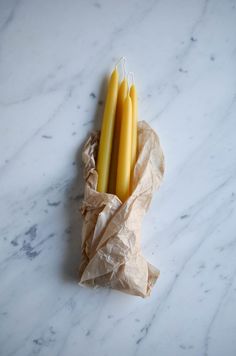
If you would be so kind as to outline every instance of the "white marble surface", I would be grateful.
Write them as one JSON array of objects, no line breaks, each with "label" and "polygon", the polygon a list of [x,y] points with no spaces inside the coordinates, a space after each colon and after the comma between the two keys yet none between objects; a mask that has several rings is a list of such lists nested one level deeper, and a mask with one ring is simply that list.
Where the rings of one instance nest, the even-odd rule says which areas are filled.
[{"label": "white marble surface", "polygon": [[[235,140],[236,90],[236,0],[124,1],[59,1],[1,0],[0,8],[0,218],[0,356],[29,356],[33,355],[106,356],[114,355],[209,356],[236,356],[236,237],[235,232],[236,210],[236,144]],[[129,70],[134,70],[139,94],[139,117],[148,121],[159,134],[166,157],[166,170],[164,183],[154,199],[143,224],[143,251],[148,260],[161,270],[161,275],[150,298],[143,299],[104,289],[91,290],[77,286],[76,273],[80,252],[81,218],[77,211],[83,195],[80,149],[91,129],[100,127],[104,95],[104,78],[118,58],[124,55],[128,58]]]}]

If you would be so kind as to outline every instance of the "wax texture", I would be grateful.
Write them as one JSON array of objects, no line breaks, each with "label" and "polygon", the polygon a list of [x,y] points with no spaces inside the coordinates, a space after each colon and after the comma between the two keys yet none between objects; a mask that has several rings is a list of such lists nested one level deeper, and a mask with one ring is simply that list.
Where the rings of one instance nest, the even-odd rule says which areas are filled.
[{"label": "wax texture", "polygon": [[97,165],[98,176],[97,189],[100,192],[108,192],[109,173],[111,157],[113,138],[114,133],[115,115],[117,102],[118,88],[118,72],[116,68],[112,74],[109,83],[102,124],[98,154]]},{"label": "wax texture", "polygon": [[133,175],[133,172],[137,157],[137,123],[138,119],[137,114],[138,109],[137,106],[137,94],[135,85],[132,85],[130,89],[130,95],[132,103],[132,135],[131,154],[131,179]]},{"label": "wax texture", "polygon": [[116,114],[115,121],[115,125],[113,139],[112,153],[110,167],[109,183],[109,187],[108,192],[111,193],[115,194],[116,188],[117,167],[118,163],[119,144],[120,142],[120,133],[122,117],[124,101],[128,93],[128,84],[126,79],[124,79],[121,83],[119,88],[117,102]]},{"label": "wax texture", "polygon": [[132,137],[132,103],[129,94],[124,101],[122,117],[120,133],[120,138],[118,158],[117,174],[116,183],[116,194],[120,199],[123,203],[129,197],[130,191],[131,164]]}]

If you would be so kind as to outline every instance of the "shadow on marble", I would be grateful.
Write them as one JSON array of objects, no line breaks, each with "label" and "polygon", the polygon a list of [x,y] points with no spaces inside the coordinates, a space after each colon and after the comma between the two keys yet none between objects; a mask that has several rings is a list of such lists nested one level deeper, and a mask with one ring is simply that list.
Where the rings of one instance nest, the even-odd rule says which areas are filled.
[{"label": "shadow on marble", "polygon": [[77,282],[79,278],[79,267],[81,256],[81,243],[82,223],[83,225],[82,217],[80,213],[80,208],[84,194],[84,183],[83,172],[82,153],[83,147],[90,134],[94,130],[98,130],[101,126],[102,117],[104,108],[105,97],[107,88],[107,79],[105,76],[101,82],[101,84],[97,96],[92,92],[90,95],[92,100],[97,100],[96,108],[91,121],[91,128],[81,144],[79,146],[75,155],[74,163],[77,169],[77,173],[67,190],[65,207],[66,211],[67,228],[66,232],[67,236],[67,245],[63,267],[62,276],[65,281]]},{"label": "shadow on marble", "polygon": [[[104,109],[105,99],[107,91],[108,81],[108,79],[105,75],[101,81],[100,86],[98,90],[97,96],[92,92],[91,91],[90,95],[93,100],[97,100],[97,104],[93,116],[91,123],[92,124],[91,131],[96,130],[100,130],[102,122],[103,113]],[[86,141],[85,139],[84,143]]]}]

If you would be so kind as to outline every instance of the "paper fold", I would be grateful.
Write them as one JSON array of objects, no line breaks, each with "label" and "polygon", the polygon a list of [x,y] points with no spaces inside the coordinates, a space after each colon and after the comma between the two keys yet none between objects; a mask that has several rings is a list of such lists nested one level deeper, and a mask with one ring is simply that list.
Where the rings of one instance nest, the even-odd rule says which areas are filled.
[{"label": "paper fold", "polygon": [[84,219],[82,233],[82,254],[80,266],[80,284],[94,287],[98,286],[109,287],[134,295],[144,297],[148,296],[159,275],[159,271],[144,258],[141,252],[140,235],[142,219],[149,206],[154,192],[160,185],[164,171],[164,158],[157,134],[145,121],[138,122],[138,158],[135,166],[132,184],[132,194],[123,205],[116,195],[96,192],[97,180],[97,173],[95,167],[96,158],[99,140],[99,132],[93,132],[88,139],[84,147],[82,155],[84,166],[85,189],[83,201],[81,207],[81,212]]}]

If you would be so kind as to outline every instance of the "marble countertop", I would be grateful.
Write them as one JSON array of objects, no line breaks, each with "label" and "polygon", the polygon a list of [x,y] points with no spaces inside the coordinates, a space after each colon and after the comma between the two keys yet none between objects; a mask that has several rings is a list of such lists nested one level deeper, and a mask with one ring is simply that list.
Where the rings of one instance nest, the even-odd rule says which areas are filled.
[{"label": "marble countertop", "polygon": [[[209,356],[236,356],[236,257],[235,223],[236,219],[236,143],[235,139],[236,91],[236,0],[124,1],[58,1],[2,0],[0,6],[0,221],[0,356],[55,356],[108,356],[112,355]],[[100,127],[105,91],[105,79],[120,56],[126,56],[129,70],[134,71],[139,97],[139,119],[145,119],[159,134],[166,158],[165,178],[143,222],[142,239],[143,253],[162,273],[149,298],[143,299],[104,289],[89,289],[78,286],[76,275],[80,254],[81,232],[81,218],[78,211],[83,195],[81,148],[90,131]]]}]

